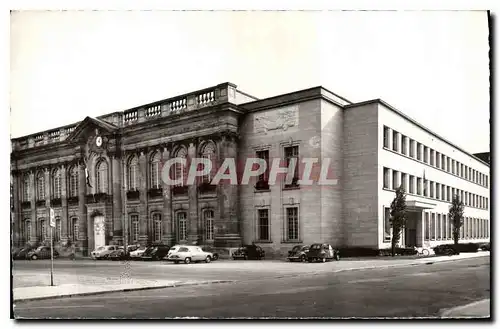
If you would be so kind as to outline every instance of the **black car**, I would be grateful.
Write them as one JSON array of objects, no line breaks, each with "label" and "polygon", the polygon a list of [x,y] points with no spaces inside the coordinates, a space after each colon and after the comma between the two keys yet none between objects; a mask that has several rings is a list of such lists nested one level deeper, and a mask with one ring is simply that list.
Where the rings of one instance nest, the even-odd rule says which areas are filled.
[{"label": "black car", "polygon": [[491,251],[491,246],[489,242],[487,243],[481,244],[479,248],[484,251]]},{"label": "black car", "polygon": [[330,244],[326,243],[313,243],[310,247],[307,253],[307,261],[309,262],[318,261],[325,262],[328,260],[340,260],[340,255],[338,249],[334,249]]},{"label": "black car", "polygon": [[119,260],[125,260],[129,259],[129,254],[127,251],[126,253],[124,249],[119,249],[110,253],[107,257],[107,259],[116,261]]},{"label": "black car", "polygon": [[210,259],[214,261],[219,259],[219,256],[217,251],[213,247],[209,246],[204,246],[206,247],[202,247],[202,250],[206,252],[209,252],[213,254],[213,257],[214,258]]},{"label": "black car", "polygon": [[[29,251],[27,255],[27,259],[35,260],[40,259],[50,259],[51,257],[51,248],[46,246],[39,246],[37,249]],[[53,257],[55,258],[59,257],[59,253],[55,250],[53,252]]]},{"label": "black car", "polygon": [[167,256],[168,252],[170,249],[170,247],[166,245],[155,245],[147,248],[145,252],[143,254],[141,258],[143,260],[160,260]]},{"label": "black car", "polygon": [[287,259],[290,261],[298,261],[305,262],[307,259],[307,254],[309,250],[309,245],[295,245],[292,250],[288,251],[288,255]]},{"label": "black car", "polygon": [[436,255],[446,255],[450,256],[453,255],[457,255],[461,254],[456,250],[453,245],[439,245],[433,248],[433,249]]},{"label": "black car", "polygon": [[27,256],[29,252],[33,250],[33,248],[31,247],[27,247],[20,249],[20,250],[13,254],[13,259],[18,260],[23,259],[27,259]]},{"label": "black car", "polygon": [[263,249],[259,246],[255,245],[244,245],[232,254],[232,258],[235,260],[237,259],[241,259],[248,260],[246,259],[260,260],[264,258],[265,257],[265,253]]}]

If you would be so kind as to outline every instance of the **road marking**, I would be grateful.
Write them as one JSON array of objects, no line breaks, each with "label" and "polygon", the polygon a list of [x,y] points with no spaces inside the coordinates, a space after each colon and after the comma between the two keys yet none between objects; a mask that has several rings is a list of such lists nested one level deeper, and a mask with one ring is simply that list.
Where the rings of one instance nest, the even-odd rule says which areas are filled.
[{"label": "road marking", "polygon": [[356,283],[375,282],[381,282],[389,280],[386,278],[375,278],[373,279],[364,279],[348,281],[347,283],[349,284]]},{"label": "road marking", "polygon": [[94,304],[92,305],[73,305],[57,306],[51,305],[53,306],[44,306],[24,307],[20,307],[14,306],[15,311],[16,310],[24,310],[43,309],[55,309],[74,308],[100,308],[105,306],[104,304],[100,305],[96,305]]}]

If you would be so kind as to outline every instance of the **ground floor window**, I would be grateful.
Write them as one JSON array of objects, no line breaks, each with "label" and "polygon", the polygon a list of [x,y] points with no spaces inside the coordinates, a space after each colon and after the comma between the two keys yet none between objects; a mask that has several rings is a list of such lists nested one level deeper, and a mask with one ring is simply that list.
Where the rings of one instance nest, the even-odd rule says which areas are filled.
[{"label": "ground floor window", "polygon": [[55,220],[55,224],[56,224],[54,236],[54,241],[60,241],[61,237],[61,219],[58,217],[56,217]]},{"label": "ground floor window", "polygon": [[161,214],[157,213],[153,214],[153,231],[154,241],[158,242],[161,241],[161,226],[162,228]]},{"label": "ground floor window", "polygon": [[442,239],[442,218],[441,214],[437,214],[437,238],[438,240]]},{"label": "ground floor window", "polygon": [[287,240],[299,240],[299,222],[298,211],[298,207],[288,207],[290,208],[286,208],[287,224]]},{"label": "ground floor window", "polygon": [[425,235],[425,240],[429,240],[430,238],[430,226],[429,213],[425,213],[424,227]]},{"label": "ground floor window", "polygon": [[386,207],[384,207],[384,242],[390,242],[391,240],[391,227],[390,216],[391,218],[390,212],[390,208]]},{"label": "ground floor window", "polygon": [[40,220],[40,229],[39,234],[40,232],[39,239],[41,241],[45,240],[45,239],[47,235],[46,232],[46,223],[44,219]]},{"label": "ground floor window", "polygon": [[205,240],[210,241],[214,239],[214,211],[212,210],[205,210],[203,214],[204,214],[205,230]]},{"label": "ground floor window", "polygon": [[139,238],[139,219],[138,215],[131,215],[131,225],[132,241],[134,242],[138,242]]},{"label": "ground floor window", "polygon": [[436,220],[435,215],[433,212],[431,215],[431,221],[430,230],[431,240],[435,240],[436,238]]},{"label": "ground floor window", "polygon": [[24,232],[25,236],[24,237],[26,242],[28,242],[30,240],[31,234],[31,222],[28,218],[26,221],[25,219],[24,228],[25,228]]},{"label": "ground floor window", "polygon": [[178,239],[179,241],[183,241],[187,240],[187,225],[186,220],[187,216],[186,212],[179,212],[177,213],[178,233]]},{"label": "ground floor window", "polygon": [[265,241],[266,241],[270,240],[270,236],[269,215],[269,210],[267,209],[259,209],[258,212],[258,240]]},{"label": "ground floor window", "polygon": [[79,230],[78,227],[78,220],[77,218],[73,218],[72,217],[71,222],[70,232],[72,232],[72,241],[77,241],[78,239]]}]

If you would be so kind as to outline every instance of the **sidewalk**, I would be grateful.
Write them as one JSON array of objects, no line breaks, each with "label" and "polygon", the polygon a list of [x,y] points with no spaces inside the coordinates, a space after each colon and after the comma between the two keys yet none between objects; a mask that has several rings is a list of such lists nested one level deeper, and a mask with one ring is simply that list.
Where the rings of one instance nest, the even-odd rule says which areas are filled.
[{"label": "sidewalk", "polygon": [[441,317],[446,318],[490,318],[490,299],[486,299],[480,301],[457,307],[442,311],[441,313]]},{"label": "sidewalk", "polygon": [[95,295],[104,293],[130,291],[175,287],[189,285],[196,285],[230,282],[221,280],[215,281],[162,281],[140,280],[129,280],[129,282],[122,282],[117,284],[95,285],[69,284],[63,284],[52,286],[19,287],[13,289],[14,302],[67,297],[89,295]]}]

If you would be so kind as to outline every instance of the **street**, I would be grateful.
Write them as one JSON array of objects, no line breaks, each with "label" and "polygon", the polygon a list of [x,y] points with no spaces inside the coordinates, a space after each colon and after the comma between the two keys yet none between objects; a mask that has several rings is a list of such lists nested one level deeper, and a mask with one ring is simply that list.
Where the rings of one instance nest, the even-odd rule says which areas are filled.
[{"label": "street", "polygon": [[[256,275],[227,272],[223,278],[221,272],[217,273],[219,279],[239,279],[239,282],[137,291],[16,303],[14,311],[15,317],[28,318],[163,318],[186,317],[216,318],[249,317],[434,317],[442,310],[490,297],[490,260],[488,256],[470,259],[424,265],[396,268],[358,270],[333,273],[328,271],[275,278],[267,272],[260,278]],[[179,271],[190,271],[201,277],[216,276],[215,271],[208,275],[203,268],[214,264],[193,264],[193,266],[154,266],[164,269],[162,273],[167,274],[170,268],[178,279]],[[68,263],[76,273],[89,271],[89,267]],[[97,262],[95,270],[105,272],[105,268],[119,265]],[[42,263],[27,262],[14,265],[14,270],[24,266],[35,267]],[[321,266],[330,266],[326,264],[313,264],[315,270]],[[286,265],[306,266],[312,264],[288,264]],[[253,262],[259,266],[267,262]]]}]

